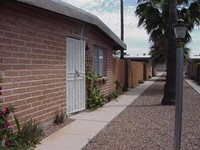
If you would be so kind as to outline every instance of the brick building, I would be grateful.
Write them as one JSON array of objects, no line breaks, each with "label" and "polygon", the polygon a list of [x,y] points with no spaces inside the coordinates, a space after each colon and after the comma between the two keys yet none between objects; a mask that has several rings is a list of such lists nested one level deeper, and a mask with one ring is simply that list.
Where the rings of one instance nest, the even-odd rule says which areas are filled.
[{"label": "brick building", "polygon": [[3,78],[4,82],[1,84],[2,88],[0,100],[5,105],[13,104],[17,111],[15,111],[21,122],[33,118],[43,123],[48,123],[52,121],[56,111],[63,111],[70,113],[85,109],[85,72],[86,68],[93,70],[100,75],[104,77],[106,81],[102,86],[102,94],[108,94],[114,90],[112,71],[112,50],[126,49],[126,45],[99,19],[95,16],[70,5],[65,3],[51,0],[0,0],[0,74]]}]

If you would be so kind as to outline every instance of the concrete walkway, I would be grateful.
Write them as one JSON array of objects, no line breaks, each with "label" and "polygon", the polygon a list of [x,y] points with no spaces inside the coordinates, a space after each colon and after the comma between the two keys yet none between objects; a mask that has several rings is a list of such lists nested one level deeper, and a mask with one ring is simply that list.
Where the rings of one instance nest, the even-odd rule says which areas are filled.
[{"label": "concrete walkway", "polygon": [[194,87],[192,88],[200,94],[200,86],[198,85],[196,84],[198,83],[196,83],[192,80],[188,78],[186,78],[185,81],[192,87]]},{"label": "concrete walkway", "polygon": [[149,87],[155,82],[155,80],[159,78],[162,74],[163,73],[158,73],[157,76],[148,81],[145,81],[145,83],[140,85],[133,89],[129,89],[129,91],[122,95],[116,100],[118,101],[112,101],[104,105],[103,107],[91,112],[83,112],[79,114],[69,117],[76,120],[74,121],[65,127],[54,133],[49,136],[41,141],[41,144],[37,146],[36,150],[79,150],[85,146],[89,141],[91,139],[96,135],[113,119],[117,116],[141,94]]},{"label": "concrete walkway", "polygon": [[[91,112],[83,112],[76,115],[69,117],[76,120],[74,121],[65,127],[54,133],[46,138],[42,140],[41,144],[37,146],[36,150],[79,150],[83,148],[89,141],[91,139],[96,135],[104,128],[117,116],[138,97],[149,87],[153,84],[155,80],[159,78],[162,74],[163,73],[158,73],[157,76],[148,81],[145,81],[145,83],[140,85],[133,89],[131,89],[123,95],[121,95],[117,100],[119,101],[112,101],[103,106],[103,107]],[[200,87],[196,85],[192,80],[186,79],[186,82],[190,84],[199,94],[200,92]]]}]

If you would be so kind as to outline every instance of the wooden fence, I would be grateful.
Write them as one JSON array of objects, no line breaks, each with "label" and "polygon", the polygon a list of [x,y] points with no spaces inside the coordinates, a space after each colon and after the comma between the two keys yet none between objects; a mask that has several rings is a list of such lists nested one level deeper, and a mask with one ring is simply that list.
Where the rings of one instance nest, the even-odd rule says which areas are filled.
[{"label": "wooden fence", "polygon": [[[128,64],[128,87],[130,87],[131,88],[136,86],[142,82],[142,81],[147,80],[152,76],[152,68],[150,63],[138,61],[130,61],[129,59]],[[125,81],[125,60],[124,60],[117,58],[113,58],[113,77],[114,81],[117,80],[119,80],[123,88]]]}]

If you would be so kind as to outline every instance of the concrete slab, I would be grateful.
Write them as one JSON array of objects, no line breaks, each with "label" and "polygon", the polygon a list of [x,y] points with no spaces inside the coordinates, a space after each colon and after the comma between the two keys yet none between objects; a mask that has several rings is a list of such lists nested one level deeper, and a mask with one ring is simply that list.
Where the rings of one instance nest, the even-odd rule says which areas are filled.
[{"label": "concrete slab", "polygon": [[71,117],[70,118],[78,120],[88,120],[92,121],[105,122],[109,122],[111,120],[124,109],[124,106],[120,106],[118,107],[106,107],[100,108],[92,112],[88,113],[89,112],[79,114]]},{"label": "concrete slab", "polygon": [[198,84],[196,83],[192,80],[187,78],[187,79],[184,80],[191,86],[200,94],[200,85],[196,85]]},{"label": "concrete slab", "polygon": [[69,134],[61,134],[60,132],[56,132],[56,134],[53,134],[43,140],[42,140],[41,144],[37,146],[36,150],[80,150],[83,146],[87,144],[92,137],[92,136],[81,135]]},{"label": "concrete slab", "polygon": [[58,131],[58,133],[61,133],[66,134],[64,133],[70,134],[83,135],[87,135],[87,137],[93,136],[101,130],[107,123],[108,122],[102,122],[92,121],[79,120],[72,122],[72,123]]}]

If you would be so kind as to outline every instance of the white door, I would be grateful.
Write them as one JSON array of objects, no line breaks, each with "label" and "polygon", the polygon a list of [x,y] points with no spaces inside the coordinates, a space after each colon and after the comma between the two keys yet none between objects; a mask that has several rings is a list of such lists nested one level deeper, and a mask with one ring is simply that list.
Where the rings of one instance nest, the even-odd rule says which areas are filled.
[{"label": "white door", "polygon": [[85,109],[85,41],[73,39],[71,38],[67,38],[66,60],[66,70],[67,80],[66,84],[67,106],[67,114],[79,111]]}]

